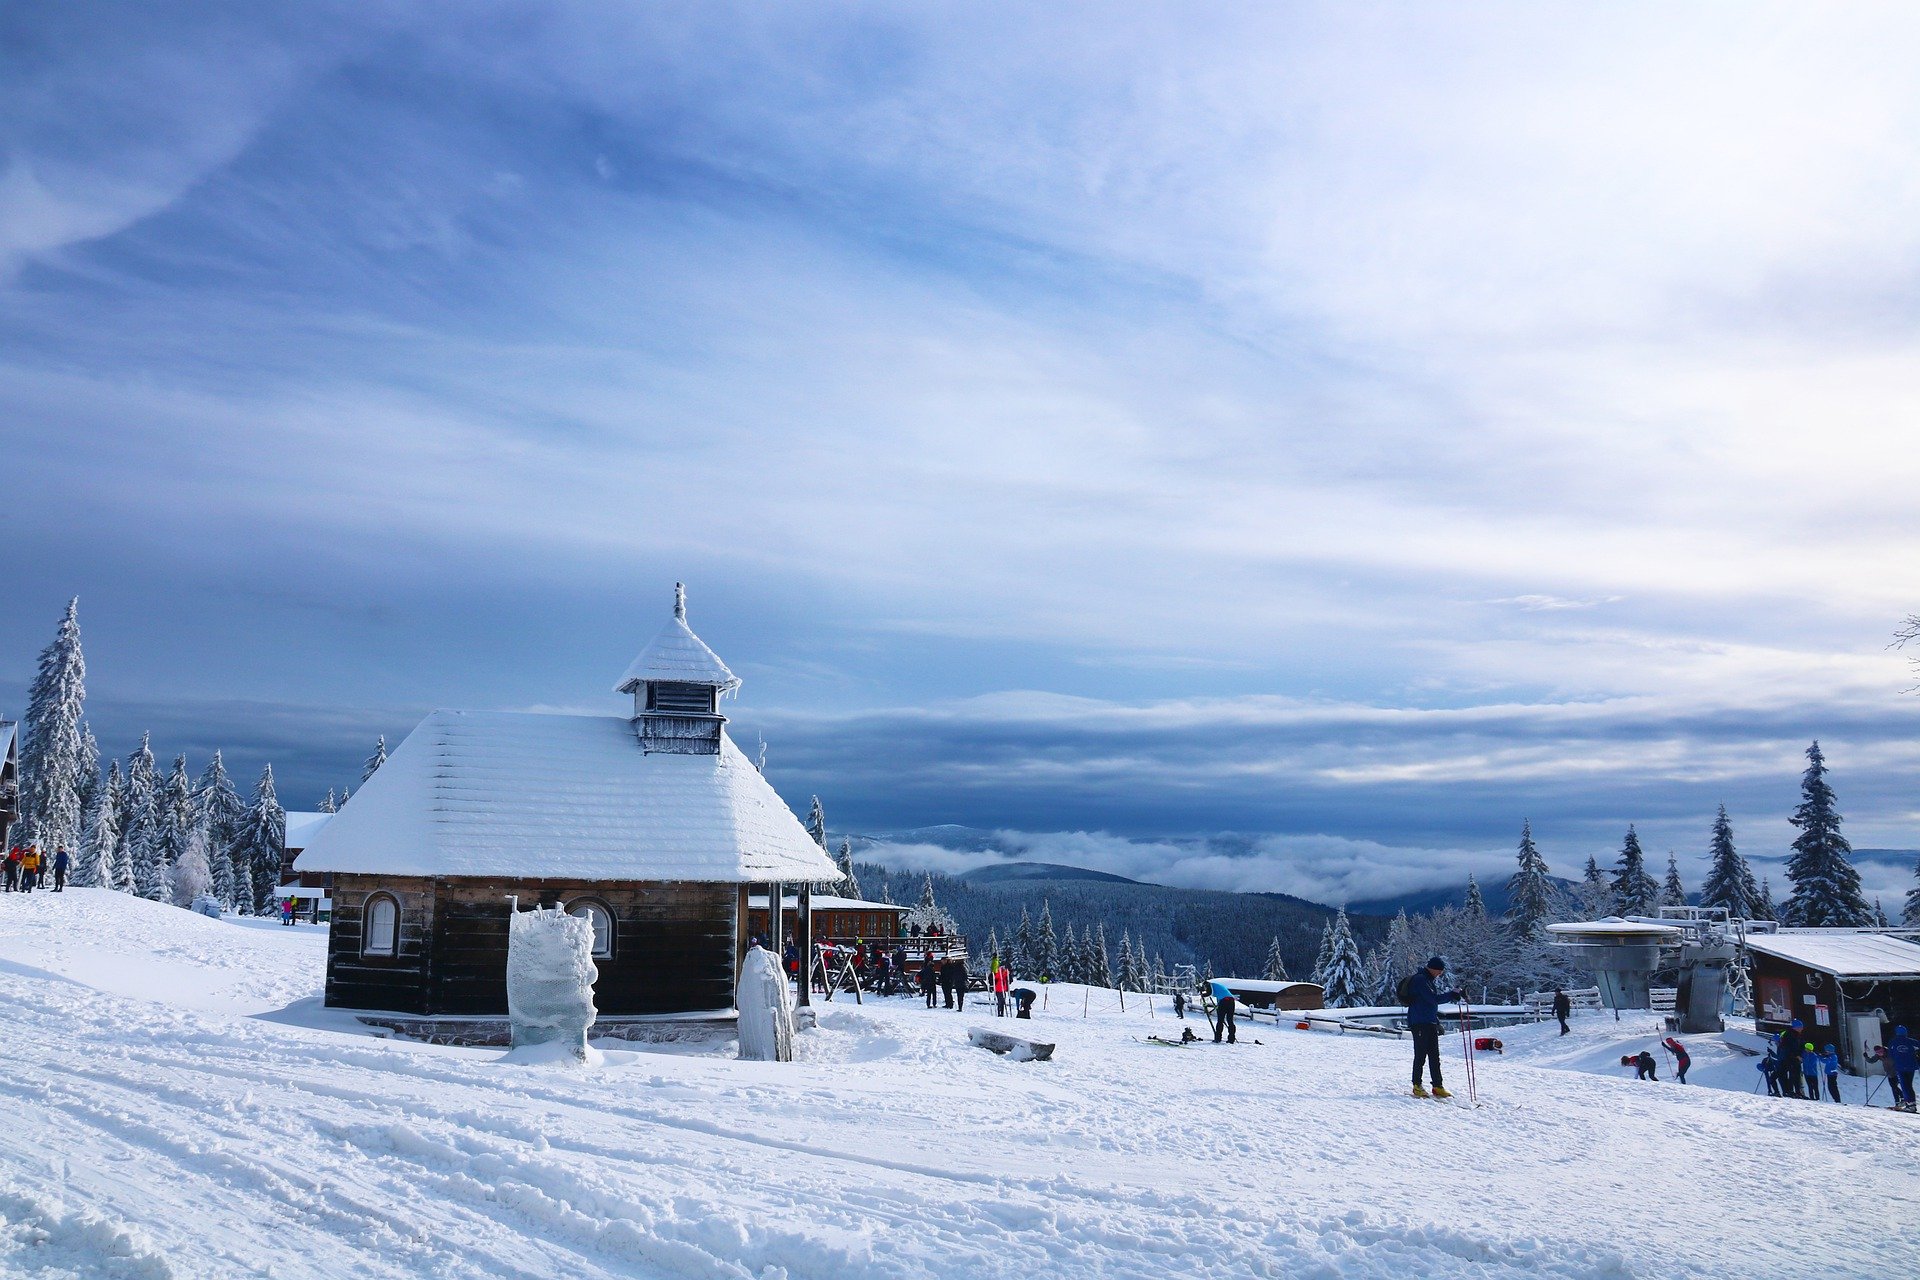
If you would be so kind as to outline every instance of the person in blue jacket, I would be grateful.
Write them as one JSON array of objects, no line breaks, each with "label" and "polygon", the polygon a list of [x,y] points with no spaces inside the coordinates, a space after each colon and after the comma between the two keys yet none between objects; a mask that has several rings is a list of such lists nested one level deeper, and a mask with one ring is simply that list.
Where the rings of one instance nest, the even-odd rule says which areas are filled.
[{"label": "person in blue jacket", "polygon": [[1898,1089],[1897,1103],[1904,1110],[1913,1114],[1916,1110],[1914,1080],[1916,1069],[1920,1069],[1920,1045],[1909,1035],[1907,1027],[1899,1026],[1885,1048],[1891,1057]]},{"label": "person in blue jacket", "polygon": [[1832,1101],[1838,1103],[1842,1101],[1839,1082],[1840,1064],[1835,1046],[1829,1042],[1823,1047],[1820,1057],[1828,1091]]},{"label": "person in blue jacket", "polygon": [[1783,1095],[1796,1098],[1801,1096],[1801,1074],[1799,1068],[1803,1027],[1800,1020],[1795,1019],[1788,1030],[1778,1033],[1775,1039],[1775,1046],[1780,1065],[1779,1072]]},{"label": "person in blue jacket", "polygon": [[1237,1043],[1237,1000],[1231,990],[1223,983],[1216,981],[1210,984],[1216,1007],[1216,1017],[1214,1025],[1214,1042],[1221,1043],[1223,1033],[1228,1044]]},{"label": "person in blue jacket", "polygon": [[1443,958],[1436,956],[1430,959],[1423,970],[1410,976],[1405,986],[1408,994],[1406,1023],[1415,1048],[1412,1076],[1412,1092],[1415,1097],[1429,1097],[1428,1091],[1421,1086],[1422,1063],[1428,1065],[1433,1097],[1447,1098],[1452,1096],[1443,1086],[1439,1046],[1439,1007],[1442,1003],[1460,1000],[1464,994],[1461,990],[1439,991],[1439,981],[1446,968]]},{"label": "person in blue jacket", "polygon": [[1821,1094],[1820,1088],[1821,1062],[1820,1055],[1811,1042],[1804,1042],[1800,1055],[1800,1069],[1805,1081],[1805,1092],[1804,1097],[1808,1100],[1819,1101]]}]

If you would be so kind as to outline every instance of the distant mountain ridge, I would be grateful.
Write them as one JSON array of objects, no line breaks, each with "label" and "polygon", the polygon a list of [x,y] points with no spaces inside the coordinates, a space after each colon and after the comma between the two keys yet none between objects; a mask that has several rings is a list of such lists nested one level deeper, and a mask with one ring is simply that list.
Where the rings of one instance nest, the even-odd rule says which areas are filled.
[{"label": "distant mountain ridge", "polygon": [[957,878],[974,883],[998,883],[1012,881],[1087,881],[1127,884],[1145,883],[1119,874],[1062,864],[1018,861],[981,867],[964,873]]}]

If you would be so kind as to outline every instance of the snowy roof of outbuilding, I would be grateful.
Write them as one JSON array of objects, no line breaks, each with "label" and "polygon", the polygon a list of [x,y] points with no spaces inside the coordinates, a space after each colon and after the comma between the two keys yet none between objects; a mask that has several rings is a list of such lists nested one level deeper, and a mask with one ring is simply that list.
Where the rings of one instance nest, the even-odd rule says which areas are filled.
[{"label": "snowy roof of outbuilding", "polygon": [[1882,934],[1799,933],[1787,931],[1769,934],[1751,934],[1746,937],[1747,949],[1840,977],[1861,978],[1890,977],[1920,978],[1920,945]]},{"label": "snowy roof of outbuilding", "polygon": [[692,632],[686,620],[684,587],[676,583],[676,601],[673,615],[651,641],[632,662],[615,687],[615,692],[628,693],[644,682],[675,682],[717,686],[723,693],[736,689],[741,682],[711,649]]},{"label": "snowy roof of outbuilding", "polygon": [[746,756],[722,733],[718,755],[690,755],[643,751],[633,723],[626,718],[493,712],[436,711],[425,719],[298,857],[297,870],[420,876],[562,877],[598,881],[838,881],[841,874]]},{"label": "snowy roof of outbuilding", "polygon": [[290,811],[285,811],[285,829],[284,848],[299,850],[306,848],[320,829],[336,815],[330,813],[315,811]]}]

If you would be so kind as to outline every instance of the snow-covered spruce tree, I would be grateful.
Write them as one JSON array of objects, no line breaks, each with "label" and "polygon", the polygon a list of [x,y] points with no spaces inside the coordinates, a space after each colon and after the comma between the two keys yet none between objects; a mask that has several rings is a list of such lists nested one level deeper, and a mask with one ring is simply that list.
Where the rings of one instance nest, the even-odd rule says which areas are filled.
[{"label": "snow-covered spruce tree", "polygon": [[375,750],[364,763],[361,782],[363,787],[386,761],[388,756],[384,735],[379,735]]},{"label": "snow-covered spruce tree", "polygon": [[1037,976],[1048,981],[1057,980],[1059,957],[1058,941],[1052,919],[1049,901],[1043,900],[1043,908],[1035,930],[1033,956]]},{"label": "snow-covered spruce tree", "polygon": [[1668,866],[1662,889],[1660,905],[1664,906],[1685,907],[1686,903],[1686,894],[1677,867],[1677,859],[1670,849]]},{"label": "snow-covered spruce tree", "polygon": [[1645,869],[1644,855],[1634,827],[1630,824],[1612,882],[1612,910],[1618,916],[1649,915],[1655,911],[1659,898],[1660,886]]},{"label": "snow-covered spruce tree", "polygon": [[337,813],[339,808],[337,796],[334,790],[330,787],[322,801],[318,803],[317,811],[326,814],[332,814]]},{"label": "snow-covered spruce tree", "polygon": [[1876,896],[1872,905],[1873,923],[1875,927],[1883,929],[1890,928],[1891,923],[1884,910],[1880,898]]},{"label": "snow-covered spruce tree", "polygon": [[206,829],[200,822],[194,821],[189,829],[184,849],[172,867],[170,875],[171,899],[175,906],[191,909],[200,898],[210,892],[212,884],[212,872],[208,854]]},{"label": "snow-covered spruce tree", "polygon": [[1544,936],[1544,926],[1554,920],[1560,910],[1559,894],[1552,880],[1550,870],[1531,835],[1530,822],[1523,822],[1523,830],[1518,849],[1517,870],[1508,880],[1508,906],[1505,916],[1508,931],[1514,938],[1537,943]]},{"label": "snow-covered spruce tree", "polygon": [[1384,944],[1371,949],[1366,955],[1364,965],[1367,1004],[1372,1007],[1386,1007],[1394,1004],[1397,981],[1390,975],[1387,949]]},{"label": "snow-covered spruce tree", "polygon": [[1273,934],[1261,974],[1265,981],[1284,981],[1288,979],[1281,942],[1278,934]]},{"label": "snow-covered spruce tree", "polygon": [[75,887],[113,887],[113,866],[116,849],[120,841],[119,820],[121,782],[117,759],[112,764],[106,779],[94,789],[93,800],[85,817],[78,852],[73,863],[70,882]]},{"label": "snow-covered spruce tree", "polygon": [[1475,877],[1470,874],[1463,908],[1446,918],[1443,951],[1451,960],[1450,978],[1461,986],[1483,989],[1491,986],[1500,951],[1500,927],[1489,916]]},{"label": "snow-covered spruce tree", "polygon": [[1165,967],[1163,954],[1156,952],[1153,957],[1149,978],[1151,989],[1156,992],[1165,992],[1168,987],[1168,975]]},{"label": "snow-covered spruce tree", "polygon": [[164,898],[171,899],[172,872],[186,852],[195,824],[192,801],[192,787],[184,755],[178,755],[168,776],[161,785],[156,800],[157,822],[154,848],[157,862],[167,889]]},{"label": "snow-covered spruce tree", "polygon": [[1113,965],[1104,923],[1099,923],[1093,932],[1087,935],[1087,980],[1089,984],[1102,987],[1113,987],[1115,979]]},{"label": "snow-covered spruce tree", "polygon": [[1386,941],[1383,945],[1391,981],[1396,988],[1400,979],[1413,973],[1420,959],[1417,955],[1411,927],[1406,911],[1402,908],[1390,924]]},{"label": "snow-covered spruce tree", "polygon": [[1596,858],[1590,855],[1585,866],[1581,880],[1574,890],[1572,908],[1579,920],[1595,920],[1611,913],[1613,904],[1611,887]]},{"label": "snow-covered spruce tree", "polygon": [[1753,919],[1752,871],[1736,851],[1730,820],[1725,805],[1721,803],[1714,821],[1710,843],[1710,868],[1700,896],[1700,906],[1724,908],[1732,919]]},{"label": "snow-covered spruce tree", "polygon": [[857,900],[861,899],[861,888],[853,862],[850,838],[843,838],[835,862],[844,878],[834,891],[844,897]]},{"label": "snow-covered spruce tree", "polygon": [[126,785],[123,797],[125,808],[124,841],[133,879],[133,892],[152,901],[164,901],[167,896],[165,870],[160,861],[164,815],[161,800],[161,790],[148,735],[143,734],[140,746],[129,758]]},{"label": "snow-covered spruce tree", "polygon": [[1060,952],[1058,966],[1059,971],[1055,976],[1054,981],[1074,983],[1083,981],[1083,953],[1072,923],[1068,922],[1062,933],[1059,946]]},{"label": "snow-covered spruce tree", "polygon": [[1770,887],[1770,877],[1763,877],[1759,893],[1755,900],[1754,919],[1766,921],[1777,921],[1779,916]]},{"label": "snow-covered spruce tree", "polygon": [[224,767],[223,754],[217,750],[194,785],[193,804],[195,817],[204,834],[210,869],[210,892],[227,911],[239,910],[241,897],[251,898],[250,882],[236,875],[230,851],[244,824],[246,809]]},{"label": "snow-covered spruce tree", "polygon": [[1015,976],[1035,980],[1037,976],[1033,961],[1033,925],[1027,909],[1023,904],[1020,920],[1014,935],[1011,951],[1011,966]]},{"label": "snow-covered spruce tree", "polygon": [[37,674],[30,686],[18,754],[18,798],[20,816],[15,844],[36,844],[47,854],[77,847],[83,815],[82,802],[87,768],[84,725],[85,671],[75,597],[70,601],[55,637],[39,655]]},{"label": "snow-covered spruce tree", "polygon": [[1920,862],[1916,862],[1915,872],[1916,886],[1909,890],[1905,898],[1902,920],[1906,926],[1920,926]]},{"label": "snow-covered spruce tree", "polygon": [[1365,1003],[1365,971],[1345,910],[1341,908],[1330,928],[1331,933],[1328,959],[1321,982],[1324,990],[1324,1004],[1331,1008],[1356,1007]]},{"label": "snow-covered spruce tree", "polygon": [[807,832],[822,849],[826,850],[826,827],[823,806],[818,796],[812,796],[811,807],[805,825]]},{"label": "snow-covered spruce tree", "polygon": [[1144,990],[1146,982],[1145,967],[1136,949],[1129,931],[1123,929],[1120,947],[1120,961],[1115,983],[1120,990],[1138,992]]},{"label": "snow-covered spruce tree", "polygon": [[930,872],[926,872],[921,899],[903,917],[903,923],[925,936],[937,928],[942,934],[951,934],[957,931],[953,919],[945,909],[939,906],[935,898]]},{"label": "snow-covered spruce tree", "polygon": [[1872,914],[1861,892],[1860,877],[1851,862],[1851,846],[1840,831],[1842,820],[1817,740],[1807,750],[1808,767],[1802,779],[1802,800],[1789,821],[1800,830],[1786,869],[1794,889],[1784,909],[1785,923],[1800,927],[1861,927],[1870,924]]},{"label": "snow-covered spruce tree", "polygon": [[1323,929],[1323,934],[1314,967],[1309,978],[1310,982],[1325,986],[1328,967],[1331,959],[1334,934],[1334,922],[1330,918]]},{"label": "snow-covered spruce tree", "polygon": [[102,790],[118,801],[114,809],[114,839],[110,849],[103,841],[105,876],[103,887],[131,894],[137,891],[128,833],[123,823],[129,810],[126,795],[127,785],[120,776],[118,762],[114,761]]},{"label": "snow-covered spruce tree", "polygon": [[277,800],[272,770],[269,764],[263,772],[247,810],[242,830],[231,851],[236,872],[245,869],[250,892],[246,905],[248,913],[258,915],[268,912],[278,883],[285,845],[285,814]]},{"label": "snow-covered spruce tree", "polygon": [[[90,809],[102,782],[101,757],[97,741],[88,726],[83,722],[81,729],[82,748],[81,753],[81,781],[79,795],[84,831],[85,815]],[[73,850],[77,852],[77,846],[72,846]]]}]

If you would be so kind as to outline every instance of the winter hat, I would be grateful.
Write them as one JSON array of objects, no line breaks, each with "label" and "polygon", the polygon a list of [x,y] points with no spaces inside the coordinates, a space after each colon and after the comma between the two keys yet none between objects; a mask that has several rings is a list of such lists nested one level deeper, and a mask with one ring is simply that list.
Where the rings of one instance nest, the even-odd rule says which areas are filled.
[{"label": "winter hat", "polygon": [[1810,1041],[1804,1044],[1805,1051],[1814,1051],[1814,1046]]},{"label": "winter hat", "polygon": [[1801,1029],[1803,1025],[1801,1021],[1797,1018],[1792,1021],[1791,1026],[1795,1029]]},{"label": "winter hat", "polygon": [[1896,1034],[1899,1035],[1904,1036],[1908,1034],[1908,1029],[1904,1026],[1898,1026],[1896,1029]]},{"label": "winter hat", "polygon": [[1444,959],[1438,956],[1431,957],[1425,967],[1430,970],[1445,970],[1446,966]]}]

